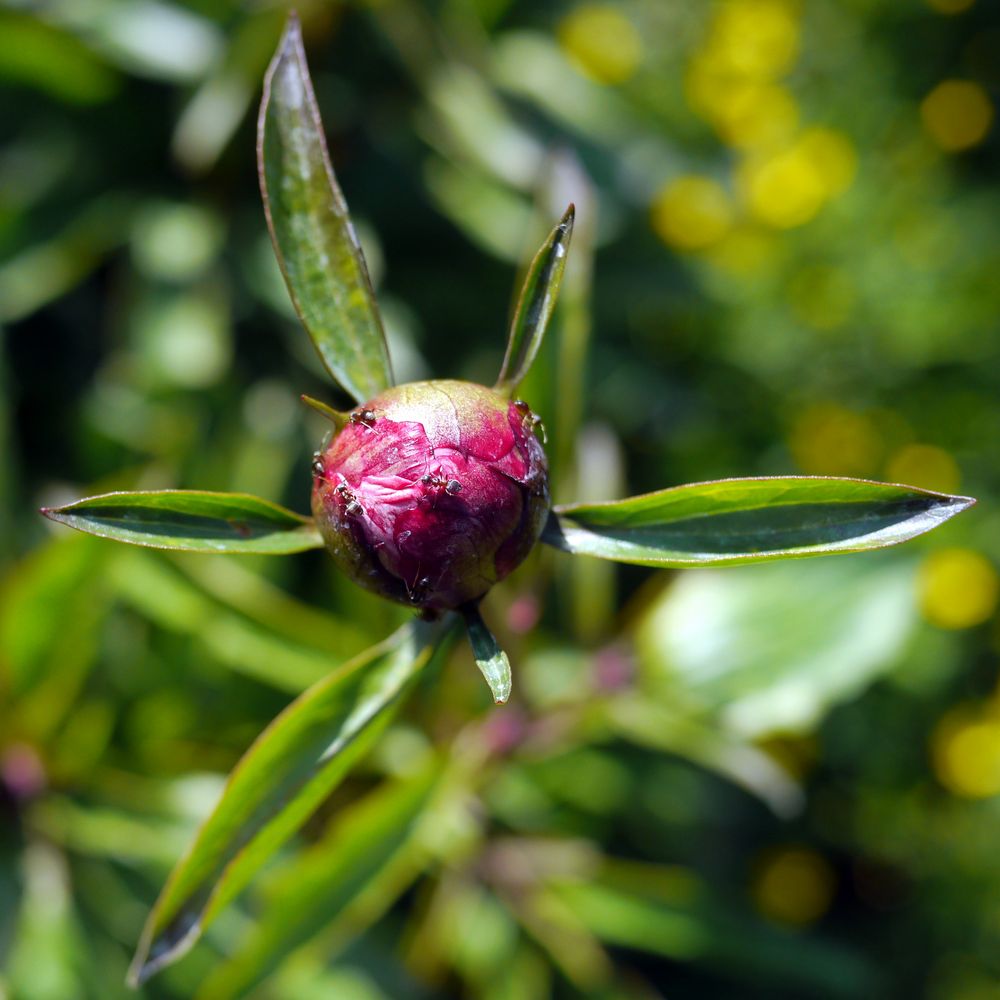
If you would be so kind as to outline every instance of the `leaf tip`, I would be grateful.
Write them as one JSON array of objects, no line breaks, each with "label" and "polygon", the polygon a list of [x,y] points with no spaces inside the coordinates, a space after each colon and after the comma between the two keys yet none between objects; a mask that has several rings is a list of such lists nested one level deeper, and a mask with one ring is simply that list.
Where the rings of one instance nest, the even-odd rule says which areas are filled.
[{"label": "leaf tip", "polygon": [[294,59],[304,51],[300,18],[296,10],[292,9],[288,12],[279,41],[265,76],[264,88],[265,104],[269,98],[273,79],[278,70],[279,65],[284,63],[289,58]]},{"label": "leaf tip", "polygon": [[508,671],[508,683],[503,686],[499,686],[491,689],[493,696],[495,705],[500,706],[505,705],[509,699],[511,692],[511,686],[509,682],[509,669]]},{"label": "leaf tip", "polygon": [[334,424],[338,430],[344,427],[349,421],[350,417],[348,413],[344,413],[336,410],[319,400],[305,394],[299,395],[302,403],[319,413]]},{"label": "leaf tip", "polygon": [[137,990],[143,986],[151,974],[144,964],[137,965],[134,961],[127,971],[125,982],[127,987],[133,990]]},{"label": "leaf tip", "polygon": [[489,687],[495,703],[499,705],[505,704],[510,697],[512,686],[511,670],[508,656],[498,643],[483,621],[477,606],[464,607],[461,611],[465,620],[468,636],[477,665]]},{"label": "leaf tip", "polygon": [[[138,989],[154,975],[189,952],[200,936],[202,929],[202,922],[193,914],[189,914],[188,919],[180,922],[176,928],[169,927],[153,939],[149,927],[145,930],[126,975],[126,984],[133,989]],[[153,917],[156,911],[154,907]]]},{"label": "leaf tip", "polygon": [[38,512],[48,519],[56,523],[66,523],[66,507],[41,507]]},{"label": "leaf tip", "polygon": [[939,519],[939,523],[949,520],[976,505],[977,499],[973,497],[947,494],[939,494],[939,502],[936,506]]},{"label": "leaf tip", "polygon": [[148,960],[148,949],[144,940],[139,945],[126,973],[126,984],[130,989],[137,990],[143,986],[159,968],[157,964]]},{"label": "leaf tip", "polygon": [[568,244],[573,232],[575,220],[575,204],[571,202],[560,220],[555,230],[554,239],[556,244],[562,244],[562,253],[564,254],[567,243]]},{"label": "leaf tip", "polygon": [[510,697],[512,688],[512,680],[510,663],[507,654],[503,650],[498,648],[494,655],[488,660],[477,659],[477,663],[490,689],[495,705],[500,706],[506,704]]},{"label": "leaf tip", "polygon": [[301,39],[301,21],[297,9],[293,8],[288,11],[283,32],[282,41],[282,48],[286,41],[295,41]]}]

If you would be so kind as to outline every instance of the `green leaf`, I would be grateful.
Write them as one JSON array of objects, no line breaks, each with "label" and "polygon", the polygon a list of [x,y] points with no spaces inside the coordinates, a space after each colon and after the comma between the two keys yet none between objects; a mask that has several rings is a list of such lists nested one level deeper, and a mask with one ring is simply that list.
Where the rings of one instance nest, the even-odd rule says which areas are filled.
[{"label": "green leaf", "polygon": [[189,828],[187,824],[117,807],[97,804],[83,804],[69,797],[52,794],[39,803],[32,817],[37,829],[51,842],[80,855],[114,859],[115,863],[139,862],[157,870],[168,870],[179,852],[184,848]]},{"label": "green leaf", "polygon": [[[655,704],[699,726],[708,726],[715,737],[705,748],[719,752],[729,740],[759,741],[773,735],[803,735],[813,732],[833,706],[855,698],[877,679],[906,661],[909,676],[917,667],[906,654],[920,620],[913,560],[887,553],[869,560],[830,560],[805,573],[789,563],[685,574],[647,603],[635,624],[635,648],[643,679],[641,696],[646,706]],[[661,721],[640,728],[666,736],[672,729]]]},{"label": "green leaf", "polygon": [[66,656],[64,637],[68,626],[76,623],[95,602],[96,595],[93,585],[103,557],[101,544],[77,535],[67,535],[46,545],[11,567],[0,581],[0,648],[5,652],[0,661],[0,684],[8,693],[20,694],[44,677],[49,669],[60,667]]},{"label": "green leaf", "polygon": [[[133,549],[117,550],[106,574],[118,597],[158,626],[193,637],[200,642],[199,650],[240,673],[296,695],[369,646],[372,640],[350,623],[330,618],[331,627],[312,640],[304,627],[297,634],[262,619],[261,613],[248,614],[211,594],[196,580],[156,554]],[[280,593],[270,596],[276,612],[284,614],[291,625],[300,617],[294,601]],[[216,566],[226,560],[200,560],[202,565]]]},{"label": "green leaf", "polygon": [[506,353],[495,388],[506,395],[511,396],[530,368],[540,347],[545,331],[554,309],[565,266],[568,248],[573,229],[575,210],[572,203],[559,223],[552,231],[533,259],[527,273],[511,326]]},{"label": "green leaf", "polygon": [[[626,739],[637,745],[686,759],[720,775],[761,799],[780,817],[789,818],[803,807],[802,790],[783,768],[763,750],[749,740],[729,731],[718,720],[701,718],[688,703],[679,708],[671,702],[671,690],[651,691],[645,686],[618,696],[602,699],[594,713],[614,736]],[[697,578],[701,574],[689,574],[687,578]]]},{"label": "green leaf", "polygon": [[[432,761],[432,766],[421,769],[415,776],[388,783],[339,814],[324,836],[287,866],[268,884],[268,905],[254,929],[225,963],[217,968],[199,991],[198,1000],[228,1000],[246,996],[280,965],[287,956],[328,923],[353,909],[372,881],[396,863],[414,837],[433,800],[443,773],[440,761]],[[409,878],[400,879],[400,891],[410,882]]]},{"label": "green leaf", "polygon": [[478,608],[464,608],[463,610],[468,635],[477,664],[489,686],[496,704],[504,704],[510,696],[512,684],[509,659],[483,621]]},{"label": "green leaf", "polygon": [[849,998],[877,993],[875,971],[857,953],[819,938],[807,938],[744,916],[730,901],[717,896],[693,874],[682,869],[646,863],[605,859],[600,869],[585,880],[553,877],[547,890],[563,902],[572,916],[605,943],[661,956],[673,961],[698,963],[727,975],[751,975],[755,982],[793,987],[793,994]]},{"label": "green leaf", "polygon": [[89,533],[123,542],[156,548],[221,553],[289,554],[323,546],[323,542],[311,520],[268,501],[245,494],[177,490],[146,492],[118,492],[83,499],[59,508],[43,508],[41,512],[51,519]]},{"label": "green leaf", "polygon": [[557,506],[550,516],[541,540],[564,551],[648,566],[669,567],[736,564],[876,549],[903,542],[934,528],[974,504],[974,499],[930,492],[911,487],[853,479],[813,477],[769,477],[757,479],[732,479],[691,484],[614,502]]},{"label": "green leaf", "polygon": [[0,75],[7,81],[32,87],[50,96],[74,105],[103,103],[116,93],[120,85],[120,78],[108,64],[96,54],[95,49],[66,30],[28,15],[5,10],[0,16]]},{"label": "green leaf", "polygon": [[298,19],[292,14],[266,75],[258,123],[258,167],[265,212],[275,251],[294,306],[330,375],[360,403],[390,387],[393,381],[384,331],[362,251],[330,163],[317,104],[308,71]]},{"label": "green leaf", "polygon": [[446,635],[447,624],[415,621],[311,688],[284,710],[257,739],[230,776],[219,803],[200,830],[193,845],[174,870],[149,917],[130,971],[130,981],[137,985],[187,952],[219,911],[238,894],[264,862],[300,827],[387,725],[404,689],[428,662]]}]

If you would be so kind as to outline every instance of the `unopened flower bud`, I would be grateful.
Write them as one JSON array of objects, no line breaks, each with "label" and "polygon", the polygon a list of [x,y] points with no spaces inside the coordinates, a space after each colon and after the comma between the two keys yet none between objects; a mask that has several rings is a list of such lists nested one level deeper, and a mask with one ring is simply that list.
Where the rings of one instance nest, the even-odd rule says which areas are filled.
[{"label": "unopened flower bud", "polygon": [[441,380],[397,386],[357,408],[314,465],[313,513],[329,550],[341,568],[360,585],[395,600],[430,610],[454,609],[477,600],[524,560],[541,532],[549,507],[546,458],[534,431],[537,420],[523,401],[512,402],[492,389],[466,382]]}]

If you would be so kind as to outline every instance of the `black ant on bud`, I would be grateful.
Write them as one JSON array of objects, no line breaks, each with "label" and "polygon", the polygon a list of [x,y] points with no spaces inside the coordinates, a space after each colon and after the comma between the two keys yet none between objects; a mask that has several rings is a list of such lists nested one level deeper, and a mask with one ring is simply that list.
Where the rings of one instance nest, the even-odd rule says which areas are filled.
[{"label": "black ant on bud", "polygon": [[453,497],[462,491],[462,484],[456,479],[452,478],[447,480],[439,476],[432,475],[428,473],[421,477],[420,482],[426,486],[438,489],[443,488],[445,492]]},{"label": "black ant on bud", "polygon": [[530,427],[532,431],[537,431],[541,436],[543,443],[547,443],[547,435],[544,426],[540,417],[533,413],[528,404],[524,400],[518,399],[512,403],[522,416],[522,425],[526,427]]},{"label": "black ant on bud", "polygon": [[373,410],[366,408],[353,411],[350,415],[350,422],[353,424],[359,424],[368,428],[373,427],[376,421],[376,416]]}]

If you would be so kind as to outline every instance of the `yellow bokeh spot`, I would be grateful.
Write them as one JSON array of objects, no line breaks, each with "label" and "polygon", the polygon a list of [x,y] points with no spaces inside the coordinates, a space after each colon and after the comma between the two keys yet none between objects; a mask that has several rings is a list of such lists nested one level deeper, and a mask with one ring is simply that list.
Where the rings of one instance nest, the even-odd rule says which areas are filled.
[{"label": "yellow bokeh spot", "polygon": [[704,44],[689,63],[685,77],[686,96],[691,107],[713,124],[724,141],[739,148],[753,148],[786,140],[795,128],[798,118],[798,107],[791,92],[775,83],[794,63],[799,43],[798,6],[785,0],[731,0],[718,6]]},{"label": "yellow bokeh spot", "polygon": [[937,551],[931,554],[921,567],[919,581],[921,611],[929,622],[942,628],[955,629],[971,627],[987,621],[995,611],[1000,593],[1000,578],[990,561],[980,553],[969,549],[951,548]]},{"label": "yellow bokeh spot", "polygon": [[946,715],[937,726],[931,739],[931,754],[935,774],[943,786],[956,795],[972,798],[985,798],[1000,794],[1000,719],[983,711],[960,708]]},{"label": "yellow bokeh spot", "polygon": [[796,926],[803,926],[814,922],[826,912],[832,900],[835,884],[834,872],[828,862],[817,852],[801,848],[784,848],[771,853],[761,860],[753,882],[752,891],[757,910],[770,919]]},{"label": "yellow bokeh spot", "polygon": [[866,477],[872,475],[877,468],[882,448],[880,435],[870,417],[831,403],[817,403],[804,410],[794,423],[789,438],[789,446],[793,457],[802,471],[808,474]]},{"label": "yellow bokeh spot", "polygon": [[687,68],[684,80],[685,92],[688,104],[711,122],[723,115],[733,99],[733,92],[755,82],[738,73],[713,50],[704,50],[695,54]]},{"label": "yellow bokeh spot", "polygon": [[790,146],[772,153],[748,158],[740,168],[739,179],[750,210],[758,219],[776,228],[791,228],[808,222],[818,213],[828,199],[842,192],[852,181],[856,166],[856,155],[848,137],[831,129],[815,128],[806,131]]},{"label": "yellow bokeh spot", "polygon": [[961,13],[971,8],[976,0],[926,0],[928,6],[939,13],[950,15]]},{"label": "yellow bokeh spot", "polygon": [[941,148],[949,152],[956,152],[974,147],[984,139],[990,128],[994,117],[994,108],[986,91],[978,83],[962,80],[945,80],[930,92],[921,104],[920,110],[925,128],[933,141]]},{"label": "yellow bokeh spot", "polygon": [[685,175],[668,182],[656,197],[651,207],[652,226],[660,238],[670,246],[684,250],[704,249],[718,242],[732,226],[733,212],[729,197],[720,184],[706,177]]},{"label": "yellow bokeh spot", "polygon": [[794,147],[774,155],[753,159],[747,162],[740,171],[740,178],[748,205],[753,215],[763,222],[776,228],[792,228],[809,222],[821,209],[826,199],[826,188],[820,175],[809,158]]},{"label": "yellow bokeh spot", "polygon": [[915,443],[903,446],[890,457],[886,467],[886,477],[889,481],[947,493],[956,493],[960,486],[960,474],[958,466],[953,457],[944,449],[928,444]]},{"label": "yellow bokeh spot", "polygon": [[796,317],[809,326],[819,330],[831,330],[840,327],[851,317],[856,297],[854,285],[846,269],[823,265],[813,265],[801,269],[791,279],[788,290],[788,298]]},{"label": "yellow bokeh spot", "polygon": [[833,129],[822,127],[815,127],[805,131],[799,139],[798,147],[804,156],[810,160],[825,185],[827,196],[832,197],[841,193],[849,187],[855,176],[857,165],[857,156],[853,145],[848,137],[842,133]]},{"label": "yellow bokeh spot", "polygon": [[642,58],[642,40],[635,26],[613,6],[595,4],[578,7],[563,19],[558,29],[558,39],[565,53],[587,76],[602,84],[620,84],[631,78],[637,70]]},{"label": "yellow bokeh spot", "polygon": [[730,87],[721,95],[714,110],[713,121],[721,137],[729,144],[741,148],[751,148],[783,142],[793,133],[798,121],[798,107],[792,95],[778,84],[743,82]]},{"label": "yellow bokeh spot", "polygon": [[799,45],[799,27],[797,13],[797,5],[783,0],[730,0],[720,5],[713,19],[705,49],[719,62],[730,68],[735,73],[761,80],[776,79],[792,66],[797,56]]}]

